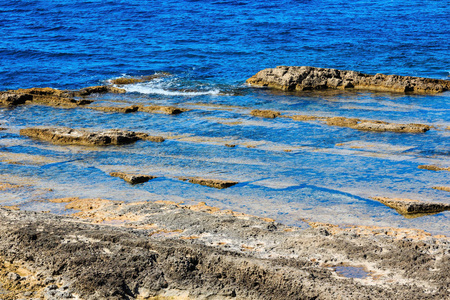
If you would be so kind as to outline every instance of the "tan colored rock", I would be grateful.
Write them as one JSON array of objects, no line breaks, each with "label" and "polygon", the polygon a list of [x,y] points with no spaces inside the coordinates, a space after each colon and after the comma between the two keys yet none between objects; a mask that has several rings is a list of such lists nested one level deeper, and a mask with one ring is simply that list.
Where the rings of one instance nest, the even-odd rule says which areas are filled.
[{"label": "tan colored rock", "polygon": [[314,116],[304,115],[294,115],[294,116],[289,117],[295,121],[307,121],[322,120],[327,118]]},{"label": "tan colored rock", "polygon": [[272,119],[277,117],[281,115],[280,112],[273,111],[269,110],[260,110],[256,109],[251,111],[251,115],[259,117],[267,118],[271,118]]},{"label": "tan colored rock", "polygon": [[450,204],[441,203],[425,202],[417,200],[406,199],[398,198],[376,197],[372,197],[371,199],[381,202],[385,205],[394,209],[399,213],[404,215],[413,214],[423,214],[440,212],[450,210]]},{"label": "tan colored rock", "polygon": [[332,118],[327,118],[326,121],[327,125],[334,126],[347,127],[351,127],[351,128],[357,125],[360,120],[360,119],[355,118],[335,117],[330,117]]},{"label": "tan colored rock", "polygon": [[130,106],[124,107],[88,107],[94,110],[102,111],[107,112],[129,113],[130,113],[138,111],[139,107],[140,106],[134,105]]},{"label": "tan colored rock", "polygon": [[160,113],[172,115],[176,115],[181,113],[184,112],[189,111],[189,109],[181,108],[170,106],[139,106],[138,110],[142,112],[153,113]]},{"label": "tan colored rock", "polygon": [[14,106],[24,104],[28,101],[32,100],[33,96],[29,94],[20,94],[5,92],[4,92],[0,94],[0,105],[9,106]]},{"label": "tan colored rock", "polygon": [[327,89],[360,89],[376,91],[381,91],[422,94],[431,94],[438,93],[450,90],[450,80],[444,80],[425,78],[406,76],[375,74],[377,75],[369,75],[354,71],[348,71],[324,68],[319,68],[304,66],[299,67],[293,66],[277,66],[279,67],[265,69],[257,73],[246,81],[249,85],[262,86],[288,91],[322,90]]},{"label": "tan colored rock", "polygon": [[126,90],[110,86],[90,86],[92,87],[87,87],[80,90],[76,92],[75,93],[76,96],[88,96],[92,94],[114,93],[124,93],[127,91]]},{"label": "tan colored rock", "polygon": [[432,189],[440,190],[448,192],[450,192],[450,186],[436,186],[431,188],[434,188]]},{"label": "tan colored rock", "polygon": [[441,167],[434,165],[419,165],[418,168],[421,169],[436,171],[450,171],[450,167]]},{"label": "tan colored rock", "polygon": [[135,132],[114,129],[96,132],[90,132],[82,129],[60,128],[28,128],[20,130],[20,134],[26,136],[50,142],[56,144],[71,144],[91,146],[121,145],[132,143],[140,139]]},{"label": "tan colored rock", "polygon": [[154,142],[163,142],[165,141],[164,137],[158,136],[151,136],[145,133],[143,133],[137,132],[136,135],[138,138],[144,140]]},{"label": "tan colored rock", "polygon": [[11,90],[7,92],[2,93],[0,99],[0,103],[5,105],[12,106],[20,104],[25,104],[30,103],[47,105],[57,107],[74,107],[89,104],[93,102],[92,100],[82,99],[74,99],[75,92],[65,91],[46,87],[48,88],[35,88],[25,89]]},{"label": "tan colored rock", "polygon": [[185,181],[187,181],[191,183],[198,184],[202,185],[219,189],[224,189],[232,186],[237,184],[239,183],[235,181],[231,181],[212,179],[207,179],[195,177],[189,177],[185,178],[181,177],[178,179]]},{"label": "tan colored rock", "polygon": [[122,179],[131,184],[135,184],[147,182],[152,179],[157,178],[156,176],[146,175],[134,174],[130,174],[122,172],[112,172],[108,175],[115,177],[118,177]]}]

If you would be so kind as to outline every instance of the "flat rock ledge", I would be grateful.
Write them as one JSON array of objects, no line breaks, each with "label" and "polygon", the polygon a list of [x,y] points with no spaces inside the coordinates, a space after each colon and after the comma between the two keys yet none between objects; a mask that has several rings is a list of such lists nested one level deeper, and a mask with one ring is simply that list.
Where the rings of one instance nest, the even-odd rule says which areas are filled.
[{"label": "flat rock ledge", "polygon": [[354,89],[394,92],[424,94],[432,94],[439,93],[450,90],[450,80],[443,80],[426,78],[406,76],[377,74],[373,75],[366,74],[355,71],[349,71],[325,68],[320,68],[305,66],[278,66],[278,67],[264,69],[253,76],[246,81],[249,85],[266,87],[288,91],[297,91],[318,90],[335,89],[339,90]]},{"label": "flat rock ledge", "polygon": [[180,177],[179,179],[183,181],[187,181],[191,183],[202,185],[219,189],[224,189],[235,185],[239,183],[235,181],[220,180],[216,179],[209,179],[194,177]]},{"label": "flat rock ledge", "polygon": [[[0,209],[0,290],[2,299],[63,299],[70,298],[90,300],[99,299],[247,299],[251,300],[302,299],[449,299],[450,245],[448,238],[429,234],[420,230],[350,226],[342,227],[329,224],[309,223],[312,228],[303,230],[245,215],[215,212],[202,205],[193,209],[175,204],[144,202],[131,204],[94,199],[82,206],[79,199],[60,199],[55,202],[68,202],[76,212],[71,216],[57,216],[52,214]],[[338,275],[337,266],[368,272],[365,278]]]},{"label": "flat rock ledge", "polygon": [[[111,86],[91,86],[93,87],[88,87],[78,90],[61,90],[47,87],[45,88],[35,88],[11,90],[0,92],[0,105],[12,107],[25,104],[37,104],[58,107],[64,107],[71,108],[91,104],[94,100],[85,99],[83,98],[93,94],[116,93],[125,93],[126,90]],[[75,99],[80,98],[82,99]]]},{"label": "flat rock ledge", "polygon": [[425,202],[417,200],[398,198],[376,197],[372,197],[371,199],[378,201],[389,207],[394,209],[398,212],[403,215],[418,214],[423,214],[443,212],[443,211],[450,210],[450,204],[441,203]]},{"label": "flat rock ledge", "polygon": [[56,144],[67,144],[91,146],[123,145],[133,143],[139,140],[147,140],[157,142],[161,142],[165,139],[161,137],[152,137],[147,134],[115,129],[93,132],[87,131],[87,130],[67,128],[26,128],[20,130],[20,135],[26,136],[50,142]]},{"label": "flat rock ledge", "polygon": [[111,172],[109,175],[111,176],[120,178],[131,184],[145,183],[152,179],[157,178],[156,176],[146,175],[136,174],[132,174],[121,172]]},{"label": "flat rock ledge", "polygon": [[173,106],[155,106],[157,105],[150,106],[134,105],[130,105],[132,106],[118,107],[101,106],[93,107],[88,107],[94,110],[102,111],[106,112],[127,113],[139,112],[154,113],[158,113],[172,115],[177,115],[183,112],[189,111],[189,109],[175,107]]}]

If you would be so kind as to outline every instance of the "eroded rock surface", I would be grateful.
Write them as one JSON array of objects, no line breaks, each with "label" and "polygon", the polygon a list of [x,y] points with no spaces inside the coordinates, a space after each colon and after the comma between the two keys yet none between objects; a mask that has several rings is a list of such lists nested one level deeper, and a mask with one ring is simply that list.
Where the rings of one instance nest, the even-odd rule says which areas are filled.
[{"label": "eroded rock surface", "polygon": [[420,169],[422,169],[436,171],[450,171],[450,167],[442,167],[434,165],[421,165],[417,167]]},{"label": "eroded rock surface", "polygon": [[[341,228],[336,225],[311,223],[312,229],[303,230],[245,215],[220,214],[188,209],[176,204],[152,203],[147,202],[127,204],[95,199],[83,206],[80,199],[63,199],[81,212],[76,216],[83,219],[30,212],[11,211],[0,208],[0,256],[5,261],[12,261],[47,280],[38,283],[39,287],[44,287],[48,297],[65,291],[82,299],[137,299],[169,296],[199,299],[386,299],[445,299],[449,297],[450,247],[448,238],[435,236],[411,229],[394,231],[388,228]],[[334,266],[363,266],[370,275],[363,279],[348,278],[336,273]],[[94,217],[95,225],[87,222]]]},{"label": "eroded rock surface", "polygon": [[407,215],[412,214],[423,214],[440,212],[450,210],[450,204],[442,203],[425,202],[423,201],[407,199],[396,198],[378,197],[373,197],[371,198],[382,203],[389,207],[394,209],[401,214]]},{"label": "eroded rock surface", "polygon": [[162,72],[156,74],[138,77],[124,77],[112,79],[110,80],[111,84],[120,85],[118,86],[125,85],[139,83],[147,82],[160,78],[170,76],[171,74],[166,72]]},{"label": "eroded rock surface", "polygon": [[20,130],[20,134],[26,136],[50,142],[56,144],[71,144],[93,146],[119,145],[128,144],[135,142],[141,138],[134,132],[114,129],[96,132],[90,132],[82,129],[62,128],[27,128]]},{"label": "eroded rock surface", "polygon": [[262,86],[289,91],[321,90],[328,89],[362,89],[376,91],[383,91],[407,93],[430,94],[443,92],[450,89],[450,81],[417,77],[379,74],[373,75],[364,74],[359,72],[324,68],[318,68],[306,66],[277,66],[279,67],[265,69],[257,73],[246,81],[249,85]]},{"label": "eroded rock surface", "polygon": [[222,189],[230,187],[237,184],[239,183],[235,181],[220,180],[216,179],[209,179],[194,177],[189,177],[185,178],[181,177],[180,180],[187,181],[191,183],[199,184],[202,185],[215,188]]},{"label": "eroded rock surface", "polygon": [[323,117],[303,115],[295,115],[290,117],[291,118],[296,121],[314,121],[316,120],[325,121],[327,125],[332,126],[346,127],[358,130],[364,131],[385,132],[414,133],[423,133],[428,131],[433,127],[425,124],[412,124],[414,123],[407,124],[391,123],[383,121],[371,120],[367,120],[355,118],[337,117]]},{"label": "eroded rock surface", "polygon": [[124,180],[129,183],[134,184],[143,183],[147,182],[152,179],[156,178],[156,176],[146,175],[134,174],[130,174],[122,172],[112,172],[108,175],[115,177],[118,177]]},{"label": "eroded rock surface", "polygon": [[269,118],[273,119],[281,115],[280,112],[273,111],[269,110],[260,110],[256,109],[251,111],[251,115],[259,117]]}]

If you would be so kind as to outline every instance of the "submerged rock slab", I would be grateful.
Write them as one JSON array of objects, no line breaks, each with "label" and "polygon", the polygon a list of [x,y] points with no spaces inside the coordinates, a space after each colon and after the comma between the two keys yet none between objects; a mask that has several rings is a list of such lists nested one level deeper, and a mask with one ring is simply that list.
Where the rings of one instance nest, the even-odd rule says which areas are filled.
[{"label": "submerged rock slab", "polygon": [[425,94],[431,94],[438,93],[450,90],[450,81],[426,78],[406,76],[377,74],[375,75],[364,74],[356,71],[349,71],[325,68],[318,68],[306,66],[278,66],[278,67],[264,69],[253,76],[246,81],[249,85],[268,87],[288,91],[322,90],[329,89],[362,89],[366,90],[395,92]]},{"label": "submerged rock slab", "polygon": [[191,177],[183,178],[185,177],[181,177],[178,179],[185,181],[187,181],[191,183],[202,185],[219,189],[224,189],[230,187],[239,183],[239,182],[234,181],[230,181],[213,179],[208,179],[195,177]]},{"label": "submerged rock slab", "polygon": [[450,171],[450,167],[442,167],[434,165],[419,165],[418,168],[421,169],[436,171]]},{"label": "submerged rock slab", "polygon": [[133,174],[126,173],[122,172],[112,172],[108,175],[115,177],[118,177],[124,180],[129,183],[134,184],[143,183],[147,182],[152,179],[157,178],[156,176],[147,175]]},{"label": "submerged rock slab", "polygon": [[423,133],[428,131],[433,127],[425,124],[416,124],[412,123],[408,124],[391,123],[383,121],[373,120],[367,120],[355,118],[337,117],[323,117],[303,115],[295,115],[290,117],[292,119],[296,121],[314,121],[316,120],[325,121],[327,125],[332,126],[346,127],[358,130],[364,131],[385,132],[414,133]]},{"label": "submerged rock slab", "polygon": [[435,213],[450,210],[450,204],[441,203],[425,202],[417,200],[406,199],[398,198],[376,197],[372,197],[372,199],[380,202],[387,206],[392,208],[401,214],[405,215],[414,214],[422,214]]},{"label": "submerged rock slab", "polygon": [[120,85],[118,86],[124,85],[140,83],[147,82],[160,78],[166,77],[171,75],[170,73],[164,72],[163,72],[155,74],[138,77],[122,77],[109,80],[110,84]]},{"label": "submerged rock slab", "polygon": [[189,111],[189,109],[175,107],[173,106],[140,106],[139,105],[138,110],[142,112],[155,113],[160,113],[172,115],[176,115],[181,113],[184,112]]},{"label": "submerged rock slab", "polygon": [[28,128],[20,130],[20,134],[26,136],[50,142],[56,144],[70,144],[92,146],[120,145],[133,143],[140,139],[137,133],[131,131],[127,131],[115,129],[95,132],[90,132],[82,129],[60,128]]},{"label": "submerged rock slab", "polygon": [[259,117],[268,118],[273,119],[281,115],[280,112],[268,110],[260,110],[256,109],[251,111],[251,115]]}]

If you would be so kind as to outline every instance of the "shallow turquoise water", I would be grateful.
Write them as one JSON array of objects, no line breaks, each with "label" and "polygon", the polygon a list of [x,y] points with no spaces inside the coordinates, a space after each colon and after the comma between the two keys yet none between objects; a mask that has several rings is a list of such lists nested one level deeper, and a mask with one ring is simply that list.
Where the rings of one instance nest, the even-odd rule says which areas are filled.
[{"label": "shallow turquoise water", "polygon": [[[0,182],[23,183],[25,178],[33,187],[18,191],[10,190],[0,191],[1,204],[22,204],[22,209],[47,210],[63,213],[62,206],[50,205],[44,199],[69,196],[96,197],[129,201],[145,200],[204,201],[211,205],[274,218],[288,224],[303,226],[302,218],[331,223],[415,227],[438,233],[450,234],[449,212],[415,219],[405,219],[394,211],[368,198],[375,196],[397,197],[431,201],[450,202],[448,192],[433,190],[432,186],[449,186],[449,173],[417,169],[422,164],[450,165],[450,130],[450,93],[419,96],[390,93],[349,92],[325,93],[284,93],[249,87],[244,84],[245,80],[261,69],[278,65],[306,65],[356,70],[364,72],[422,76],[445,79],[449,76],[449,1],[412,1],[405,3],[386,1],[283,1],[259,3],[247,1],[182,1],[148,2],[144,6],[141,1],[82,1],[75,5],[70,1],[30,1],[26,7],[21,1],[12,1],[0,6],[0,90],[34,86],[75,89],[104,83],[111,78],[145,75],[168,70],[172,76],[149,83],[130,85],[126,94],[98,96],[94,105],[156,104],[181,106],[192,110],[176,116],[143,113],[115,114],[85,109],[62,109],[39,106],[25,106],[12,109],[0,108],[0,126],[8,128],[0,133]],[[118,128],[165,136],[168,140],[162,144],[140,141],[133,145],[97,149],[77,146],[56,146],[22,137],[18,133],[19,129],[32,126],[63,126],[92,129]],[[260,119],[249,115],[254,108],[279,110],[285,115],[299,114],[354,117],[403,123],[426,123],[437,127],[424,134],[408,134],[361,132],[346,128],[330,127],[320,122],[296,122],[288,118]],[[223,191],[179,181],[177,176],[197,176],[240,181],[238,185]],[[161,176],[145,184],[132,186],[107,174],[119,170]],[[225,143],[236,144],[235,148],[224,147]]]}]

